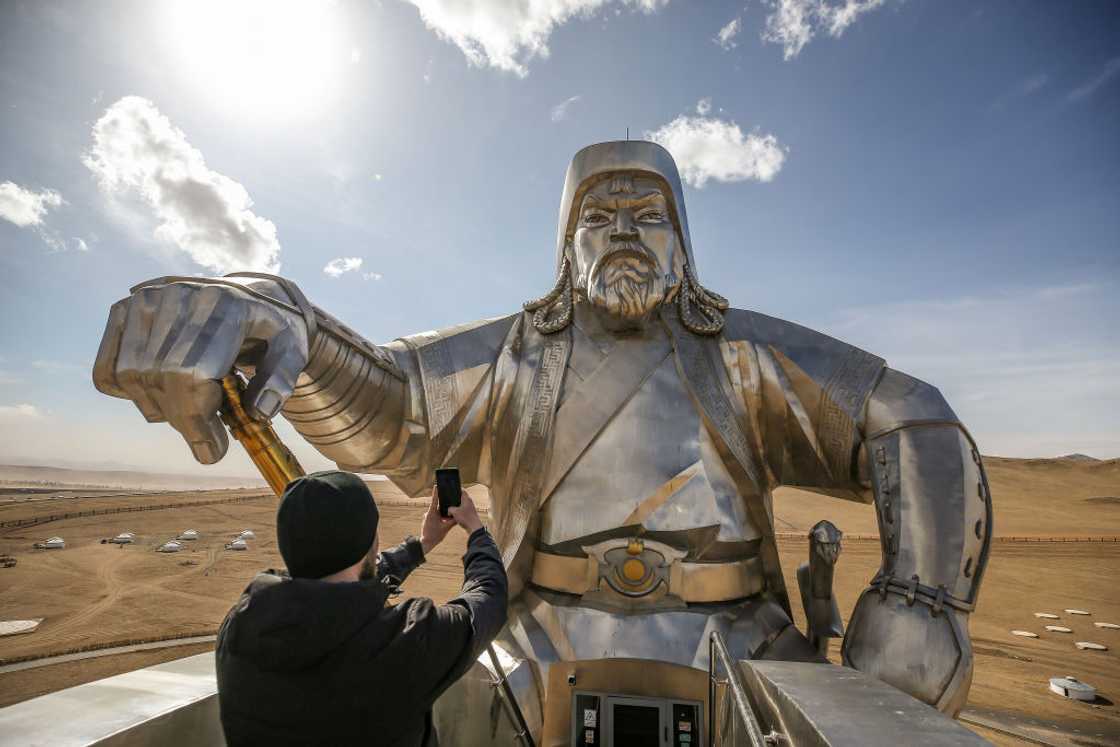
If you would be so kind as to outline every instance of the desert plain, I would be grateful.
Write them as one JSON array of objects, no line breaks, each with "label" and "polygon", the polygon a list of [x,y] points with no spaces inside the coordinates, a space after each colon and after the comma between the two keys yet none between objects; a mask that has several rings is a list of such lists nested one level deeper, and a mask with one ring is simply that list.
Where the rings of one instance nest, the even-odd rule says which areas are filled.
[{"label": "desert plain", "polygon": [[[263,488],[215,488],[187,490],[150,489],[133,481],[122,487],[99,486],[96,473],[84,474],[81,485],[35,485],[7,467],[0,470],[0,554],[16,560],[13,567],[0,567],[0,620],[43,619],[34,633],[0,637],[0,707],[66,687],[213,648],[211,641],[176,646],[156,639],[212,636],[240,592],[258,570],[282,566],[273,530],[276,499]],[[963,722],[996,744],[1120,745],[1120,630],[1095,627],[1094,622],[1120,623],[1120,460],[985,458],[995,509],[993,546],[978,605],[970,623],[976,668]],[[829,519],[846,534],[836,574],[836,591],[844,620],[881,561],[873,508],[796,490],[780,489],[774,500],[780,554],[798,627],[804,628],[794,573],[807,556],[807,532],[819,519]],[[459,589],[465,536],[456,530],[404,584],[404,593],[446,601]],[[384,479],[369,482],[381,510],[381,542],[384,547],[418,531],[427,500],[408,498]],[[1098,688],[1098,700],[1088,703],[1069,701],[1047,691],[1049,677],[1071,675]],[[156,548],[190,527],[200,535],[177,553],[157,553]],[[247,551],[226,550],[225,545],[245,528],[255,532]],[[65,550],[36,550],[33,544],[55,535],[65,538]],[[135,533],[135,543],[122,546],[101,542],[121,532]],[[43,659],[93,650],[97,655],[42,665]],[[1109,647],[1107,651],[1078,651],[1075,641],[1093,641]],[[154,648],[108,653],[137,642],[153,642]],[[1043,626],[1052,623],[1072,628],[1069,634],[1048,632]],[[484,489],[471,488],[481,508],[488,505]],[[1035,631],[1037,639],[1012,636],[1011,630]],[[1058,614],[1059,620],[1036,619],[1035,612]],[[1065,609],[1082,609],[1090,615],[1070,615]],[[839,661],[838,643],[833,643],[830,656]],[[26,521],[71,515],[30,525]]]}]

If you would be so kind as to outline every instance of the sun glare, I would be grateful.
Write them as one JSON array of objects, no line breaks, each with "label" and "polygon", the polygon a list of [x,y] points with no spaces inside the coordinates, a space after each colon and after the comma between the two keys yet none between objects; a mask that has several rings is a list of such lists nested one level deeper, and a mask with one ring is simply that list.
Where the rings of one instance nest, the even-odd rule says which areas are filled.
[{"label": "sun glare", "polygon": [[161,19],[161,32],[180,72],[199,93],[214,104],[254,120],[281,120],[275,124],[308,118],[329,105],[339,91],[346,66],[352,63],[352,47],[344,42],[340,6],[330,0],[170,0]]}]

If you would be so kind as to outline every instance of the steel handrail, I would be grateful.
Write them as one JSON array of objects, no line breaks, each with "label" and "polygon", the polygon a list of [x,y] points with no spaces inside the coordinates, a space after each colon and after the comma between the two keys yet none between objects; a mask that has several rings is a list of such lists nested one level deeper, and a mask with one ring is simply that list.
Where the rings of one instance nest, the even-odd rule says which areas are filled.
[{"label": "steel handrail", "polygon": [[715,747],[715,691],[717,679],[717,659],[727,672],[727,681],[728,695],[732,698],[735,708],[744,724],[752,747],[767,747],[768,742],[763,735],[761,727],[749,702],[736,662],[731,658],[722,635],[719,631],[711,631],[709,647],[709,663],[708,733],[710,747]]},{"label": "steel handrail", "polygon": [[529,727],[504,670],[492,643],[486,645],[489,657],[496,671],[503,697],[508,710],[512,711],[513,726],[518,730],[515,736],[527,747],[536,747]]}]

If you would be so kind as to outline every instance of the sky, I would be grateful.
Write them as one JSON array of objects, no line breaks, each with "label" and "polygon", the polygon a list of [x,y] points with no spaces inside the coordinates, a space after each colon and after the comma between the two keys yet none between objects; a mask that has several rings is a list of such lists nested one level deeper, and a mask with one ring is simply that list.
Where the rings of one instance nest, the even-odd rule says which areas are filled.
[{"label": "sky", "polygon": [[[160,471],[249,475],[253,467],[235,450],[219,465],[201,468],[169,426],[147,424],[132,404],[96,393],[89,375],[110,305],[146,278],[254,269],[276,271],[295,280],[311,299],[375,341],[512,312],[553,285],[557,210],[567,162],[585,144],[627,137],[658,140],[672,152],[681,167],[699,277],[735,305],[802,323],[883,356],[894,367],[939,386],[986,454],[1029,457],[1081,452],[1100,458],[1120,457],[1120,13],[1114,2],[944,2],[936,0],[785,0],[738,2],[659,0],[108,1],[3,0],[0,17],[0,462],[140,467]],[[326,463],[283,425],[280,432],[309,468]]]}]

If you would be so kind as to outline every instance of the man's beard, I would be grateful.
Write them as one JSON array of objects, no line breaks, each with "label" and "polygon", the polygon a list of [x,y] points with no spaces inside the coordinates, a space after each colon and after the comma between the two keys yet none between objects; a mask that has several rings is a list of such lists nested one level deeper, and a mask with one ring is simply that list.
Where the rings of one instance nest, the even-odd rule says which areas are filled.
[{"label": "man's beard", "polygon": [[363,560],[359,573],[359,580],[363,581],[375,578],[377,574],[376,559],[368,555]]},{"label": "man's beard", "polygon": [[666,298],[667,284],[656,257],[638,241],[620,241],[611,243],[605,253],[595,261],[590,269],[587,287],[587,298],[592,304],[619,318],[636,321],[646,316],[658,307]]}]

